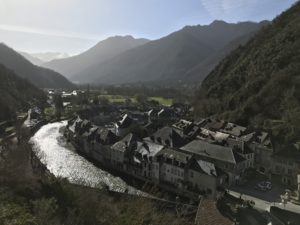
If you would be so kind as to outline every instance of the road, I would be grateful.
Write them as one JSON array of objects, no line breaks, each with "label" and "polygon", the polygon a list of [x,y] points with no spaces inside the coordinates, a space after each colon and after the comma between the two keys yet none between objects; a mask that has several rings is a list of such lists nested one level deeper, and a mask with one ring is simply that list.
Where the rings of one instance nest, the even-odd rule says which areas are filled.
[{"label": "road", "polygon": [[[283,203],[279,202],[271,202],[254,197],[246,194],[242,194],[242,199],[245,200],[251,200],[255,202],[255,204],[254,208],[259,209],[257,210],[268,211],[269,213],[271,205],[272,206],[275,206],[282,209],[297,213],[300,213],[300,206],[289,202],[285,205]],[[230,194],[235,197],[240,198],[241,193],[235,191],[229,190],[229,194]]]}]

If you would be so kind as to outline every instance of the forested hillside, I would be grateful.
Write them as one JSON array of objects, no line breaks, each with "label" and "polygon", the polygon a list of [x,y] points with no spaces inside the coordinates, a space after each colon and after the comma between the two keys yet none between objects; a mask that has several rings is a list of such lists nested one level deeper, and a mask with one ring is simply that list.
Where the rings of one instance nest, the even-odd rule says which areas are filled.
[{"label": "forested hillside", "polygon": [[0,63],[6,67],[14,71],[18,76],[28,80],[30,82],[38,87],[43,88],[71,88],[75,86],[64,77],[60,74],[52,70],[36,66],[27,60],[21,55],[15,51],[4,44],[0,44]]},{"label": "forested hillside", "polygon": [[300,3],[298,3],[278,17],[269,25],[264,28],[258,33],[244,46],[237,49],[222,61],[209,75],[204,81],[201,89],[197,95],[196,106],[198,114],[204,116],[212,115],[245,125],[249,124],[253,126],[270,130],[278,142],[288,142],[300,140]]},{"label": "forested hillside", "polygon": [[14,72],[6,68],[0,64],[0,121],[8,119],[14,118],[17,110],[25,109],[29,106],[29,102],[37,101],[39,102],[45,100],[45,97],[43,92],[25,80],[16,76]]}]

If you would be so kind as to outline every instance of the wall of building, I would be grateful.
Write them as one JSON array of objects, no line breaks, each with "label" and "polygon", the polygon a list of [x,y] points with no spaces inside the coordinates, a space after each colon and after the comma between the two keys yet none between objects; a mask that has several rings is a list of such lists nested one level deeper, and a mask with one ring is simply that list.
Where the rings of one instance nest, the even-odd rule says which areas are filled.
[{"label": "wall of building", "polygon": [[193,170],[190,169],[187,174],[187,178],[190,185],[197,190],[201,191],[205,191],[209,196],[214,197],[216,196],[216,189],[218,182],[218,178],[216,177],[207,175],[197,171]]},{"label": "wall of building", "polygon": [[177,187],[181,188],[183,187],[182,184],[184,180],[184,169],[171,164],[163,163],[161,166],[160,176],[161,180],[172,184],[176,186]]}]

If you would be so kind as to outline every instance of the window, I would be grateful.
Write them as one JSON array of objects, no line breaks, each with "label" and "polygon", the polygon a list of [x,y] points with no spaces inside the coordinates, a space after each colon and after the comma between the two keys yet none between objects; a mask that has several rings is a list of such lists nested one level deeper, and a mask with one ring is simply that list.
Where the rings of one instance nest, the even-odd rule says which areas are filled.
[{"label": "window", "polygon": [[288,169],[288,174],[291,175],[292,174],[292,170],[290,169]]},{"label": "window", "polygon": [[194,175],[192,171],[190,172],[190,176],[192,179]]}]

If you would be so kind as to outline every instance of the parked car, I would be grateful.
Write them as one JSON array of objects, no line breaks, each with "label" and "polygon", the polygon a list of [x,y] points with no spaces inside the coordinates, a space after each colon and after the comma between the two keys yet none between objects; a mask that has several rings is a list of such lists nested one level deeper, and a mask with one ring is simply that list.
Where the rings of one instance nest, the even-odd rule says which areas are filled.
[{"label": "parked car", "polygon": [[269,181],[265,181],[264,184],[267,190],[271,190],[272,188],[272,183]]},{"label": "parked car", "polygon": [[257,184],[256,183],[255,189],[263,191],[271,190],[272,189],[272,185],[271,182],[267,181],[263,181],[261,182]]},{"label": "parked car", "polygon": [[267,191],[267,188],[263,185],[261,183],[257,183],[259,184],[256,184],[254,188],[261,191]]}]

